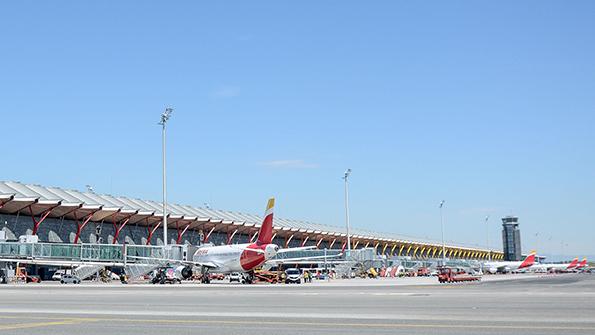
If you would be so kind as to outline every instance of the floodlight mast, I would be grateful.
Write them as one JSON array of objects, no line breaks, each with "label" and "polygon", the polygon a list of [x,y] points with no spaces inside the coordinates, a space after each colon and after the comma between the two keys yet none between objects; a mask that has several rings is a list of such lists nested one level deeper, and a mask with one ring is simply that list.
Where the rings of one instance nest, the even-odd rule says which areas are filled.
[{"label": "floodlight mast", "polygon": [[348,179],[352,171],[350,168],[345,171],[343,179],[345,180],[345,203],[346,219],[347,241],[347,250],[346,257],[349,259],[351,256],[351,249],[350,228],[349,207],[348,183]]},{"label": "floodlight mast", "polygon": [[439,205],[440,211],[441,230],[442,234],[442,260],[443,266],[446,266],[445,245],[444,234],[444,227],[443,212],[443,208],[445,201],[446,200],[442,200]]},{"label": "floodlight mast", "polygon": [[488,222],[490,217],[488,214],[485,218],[486,228],[486,246],[488,250],[488,260],[491,261],[491,252],[489,244],[489,226]]},{"label": "floodlight mast", "polygon": [[173,112],[173,108],[166,108],[164,113],[161,114],[159,125],[162,125],[162,177],[163,207],[163,243],[166,248],[168,244],[167,231],[167,207],[166,174],[166,125]]}]

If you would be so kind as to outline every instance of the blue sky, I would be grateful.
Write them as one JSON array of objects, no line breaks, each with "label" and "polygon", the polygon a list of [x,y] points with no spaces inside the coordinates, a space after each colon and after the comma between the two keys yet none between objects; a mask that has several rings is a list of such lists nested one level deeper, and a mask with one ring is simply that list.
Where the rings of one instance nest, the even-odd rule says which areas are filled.
[{"label": "blue sky", "polygon": [[501,247],[500,216],[519,215],[525,250],[536,248],[546,254],[595,255],[593,210],[595,182],[595,26],[593,2],[514,1],[488,2],[467,1],[410,3],[390,1],[367,4],[341,1],[281,2],[125,2],[22,2],[0,5],[0,87],[2,143],[1,179],[80,189],[91,183],[97,192],[160,200],[161,184],[159,115],[167,105],[176,109],[169,125],[169,195],[173,202],[255,213],[263,211],[268,195],[278,197],[277,212],[280,216],[337,225],[344,223],[342,172],[352,167],[351,192],[352,224],[356,227],[438,239],[440,235],[438,202],[445,198],[446,239],[486,245],[485,215],[490,215],[490,244]]}]

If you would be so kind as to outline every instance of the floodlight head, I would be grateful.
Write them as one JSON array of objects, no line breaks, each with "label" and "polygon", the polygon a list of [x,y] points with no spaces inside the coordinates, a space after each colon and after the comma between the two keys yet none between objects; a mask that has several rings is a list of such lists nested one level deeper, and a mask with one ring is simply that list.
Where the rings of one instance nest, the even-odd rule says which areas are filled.
[{"label": "floodlight head", "polygon": [[346,170],[344,174],[344,179],[347,179],[350,175],[352,171],[350,168]]},{"label": "floodlight head", "polygon": [[445,200],[442,200],[440,203],[439,207],[442,208],[445,202]]},{"label": "floodlight head", "polygon": [[161,118],[159,124],[161,125],[165,125],[173,112],[173,109],[171,108],[166,108],[164,113],[161,114]]},{"label": "floodlight head", "polygon": [[88,192],[93,193],[94,193],[94,190],[92,186],[90,185],[85,185],[88,191]]}]

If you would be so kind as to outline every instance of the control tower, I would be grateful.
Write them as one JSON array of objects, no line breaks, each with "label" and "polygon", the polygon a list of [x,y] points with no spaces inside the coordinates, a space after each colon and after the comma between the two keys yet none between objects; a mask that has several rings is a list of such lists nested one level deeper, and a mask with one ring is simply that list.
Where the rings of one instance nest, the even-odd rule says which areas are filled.
[{"label": "control tower", "polygon": [[522,256],[521,255],[521,244],[520,231],[518,221],[518,217],[512,216],[509,216],[502,218],[502,231],[503,245],[504,259],[507,261],[520,261]]}]

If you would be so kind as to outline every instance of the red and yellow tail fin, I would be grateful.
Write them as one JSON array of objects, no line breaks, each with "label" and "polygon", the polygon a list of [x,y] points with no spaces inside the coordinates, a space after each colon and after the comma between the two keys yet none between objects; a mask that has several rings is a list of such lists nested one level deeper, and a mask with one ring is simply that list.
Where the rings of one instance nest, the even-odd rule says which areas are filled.
[{"label": "red and yellow tail fin", "polygon": [[577,267],[578,261],[578,257],[575,257],[572,261],[568,266],[567,269],[572,269]]},{"label": "red and yellow tail fin", "polygon": [[585,267],[586,267],[587,263],[587,259],[586,258],[582,258],[584,259],[578,264],[577,268],[580,268],[578,269]]},{"label": "red and yellow tail fin", "polygon": [[535,262],[536,253],[535,250],[532,250],[530,254],[525,258],[519,267],[519,269],[528,268],[526,267],[531,267]]},{"label": "red and yellow tail fin", "polygon": [[273,211],[275,200],[273,197],[268,200],[267,206],[261,228],[258,234],[258,238],[257,242],[260,244],[270,244],[272,241],[272,237],[273,215]]}]

